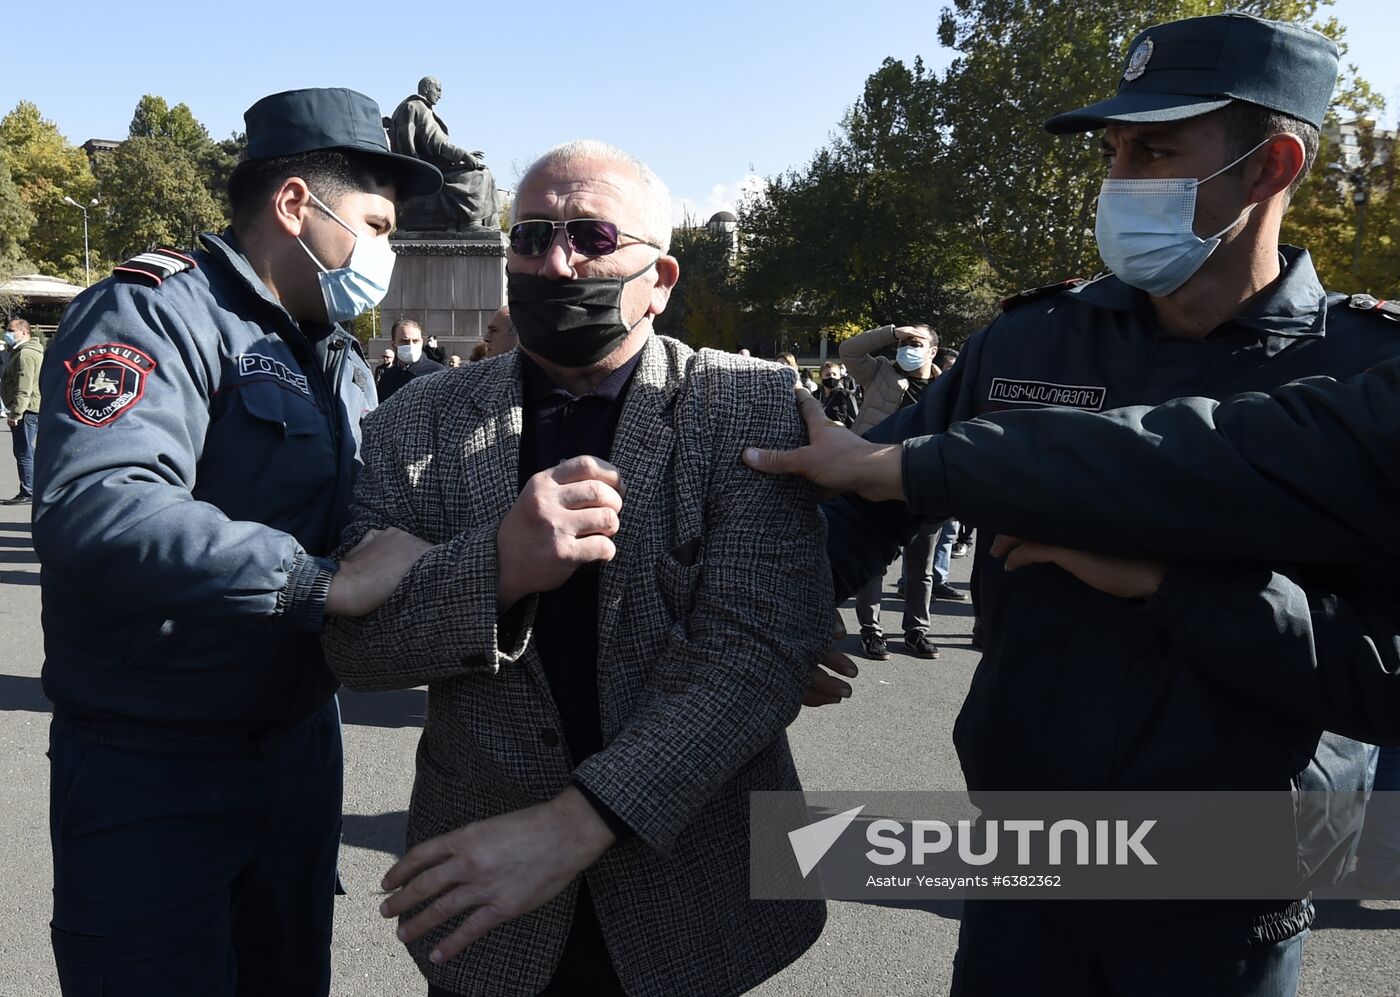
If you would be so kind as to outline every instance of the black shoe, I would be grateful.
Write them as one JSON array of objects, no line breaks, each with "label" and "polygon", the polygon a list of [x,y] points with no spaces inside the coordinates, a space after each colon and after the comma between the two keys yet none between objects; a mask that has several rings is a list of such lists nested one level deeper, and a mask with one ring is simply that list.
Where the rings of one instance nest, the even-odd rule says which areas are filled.
[{"label": "black shoe", "polygon": [[982,640],[981,633],[981,622],[980,617],[975,617],[971,637],[971,649],[981,652],[985,650]]},{"label": "black shoe", "polygon": [[868,658],[875,660],[887,660],[889,656],[887,643],[882,633],[870,633],[861,635],[860,641],[863,655]]},{"label": "black shoe", "polygon": [[941,583],[932,587],[931,594],[932,598],[954,601],[967,601],[968,597],[966,593],[954,587],[947,583]]},{"label": "black shoe", "polygon": [[951,552],[951,556],[955,558],[966,557],[970,549],[969,544],[964,542],[958,542],[953,545]]},{"label": "black shoe", "polygon": [[905,644],[909,654],[918,657],[928,659],[936,659],[939,655],[939,648],[923,632],[905,635]]},{"label": "black shoe", "polygon": [[32,503],[32,496],[21,495],[17,495],[9,499],[0,500],[0,504],[8,506],[24,505],[28,505]]}]

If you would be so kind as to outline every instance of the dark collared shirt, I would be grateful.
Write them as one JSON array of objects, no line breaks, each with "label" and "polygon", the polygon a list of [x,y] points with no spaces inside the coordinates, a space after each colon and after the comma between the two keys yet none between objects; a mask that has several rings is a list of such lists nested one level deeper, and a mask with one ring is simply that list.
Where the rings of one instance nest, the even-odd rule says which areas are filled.
[{"label": "dark collared shirt", "polygon": [[[575,767],[603,747],[596,659],[600,566],[593,564],[580,567],[561,588],[540,594],[533,634],[562,722],[562,733]],[[588,394],[576,397],[555,383],[536,363],[522,353],[523,431],[521,443],[520,482],[522,488],[530,477],[569,458],[588,455],[608,460],[627,390],[641,357],[640,352]]]},{"label": "dark collared shirt", "polygon": [[[563,738],[575,767],[604,746],[599,704],[597,646],[598,631],[599,565],[581,566],[561,588],[540,594],[532,635],[561,718]],[[591,393],[578,397],[558,385],[522,351],[523,425],[519,474],[522,488],[531,476],[572,457],[589,455],[608,460],[625,400],[626,390],[642,357],[640,352],[608,377]],[[578,905],[565,950],[547,993],[570,993],[583,989],[599,993],[621,993],[587,886],[581,881]],[[630,835],[630,828],[589,790],[575,783],[620,840]]]}]

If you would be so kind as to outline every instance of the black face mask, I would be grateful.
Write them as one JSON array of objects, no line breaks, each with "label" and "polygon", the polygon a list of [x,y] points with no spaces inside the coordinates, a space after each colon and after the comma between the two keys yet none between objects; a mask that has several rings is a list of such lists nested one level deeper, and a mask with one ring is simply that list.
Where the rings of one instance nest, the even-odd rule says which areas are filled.
[{"label": "black face mask", "polygon": [[833,390],[838,386],[839,382],[837,378],[833,377],[824,377],[821,381],[822,386],[828,390]]},{"label": "black face mask", "polygon": [[628,327],[621,316],[621,300],[625,285],[649,271],[657,261],[653,261],[644,268],[624,278],[583,278],[568,280],[552,280],[529,274],[507,273],[507,288],[511,320],[523,348],[561,367],[580,368],[591,366],[609,355],[647,315]]}]

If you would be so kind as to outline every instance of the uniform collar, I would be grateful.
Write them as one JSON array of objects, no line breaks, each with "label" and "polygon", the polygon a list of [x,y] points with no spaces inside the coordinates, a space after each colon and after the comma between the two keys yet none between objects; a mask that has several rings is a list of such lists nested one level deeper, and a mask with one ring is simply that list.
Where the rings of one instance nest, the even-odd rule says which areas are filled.
[{"label": "uniform collar", "polygon": [[[1224,325],[1252,330],[1261,334],[1291,337],[1323,334],[1326,296],[1307,250],[1284,245],[1279,251],[1283,267],[1279,278],[1242,311]],[[1067,292],[1091,306],[1114,311],[1129,311],[1150,307],[1146,293],[1125,283],[1110,273],[1098,277]]]},{"label": "uniform collar", "polygon": [[200,242],[208,253],[234,273],[249,290],[274,308],[297,328],[309,341],[316,343],[338,331],[339,326],[314,322],[302,323],[295,320],[255,272],[242,252],[236,236],[231,228],[218,235],[207,233],[200,235]]}]

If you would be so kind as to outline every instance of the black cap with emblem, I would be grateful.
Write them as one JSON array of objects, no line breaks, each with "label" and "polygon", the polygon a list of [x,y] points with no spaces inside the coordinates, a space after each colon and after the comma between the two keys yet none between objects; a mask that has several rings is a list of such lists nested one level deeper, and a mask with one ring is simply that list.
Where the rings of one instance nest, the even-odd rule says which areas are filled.
[{"label": "black cap with emblem", "polygon": [[1302,26],[1235,13],[1177,20],[1149,28],[1131,41],[1116,97],[1050,118],[1044,127],[1056,134],[1090,130],[1112,124],[1150,124],[1183,120],[1214,111],[1238,100],[1268,108],[1320,127],[1336,84],[1339,57],[1335,42]]},{"label": "black cap with emblem", "polygon": [[381,161],[393,177],[400,199],[434,193],[442,186],[442,175],[436,167],[416,158],[390,152],[378,104],[365,95],[346,88],[309,88],[284,92],[261,98],[245,112],[247,143],[246,161],[274,159],[320,150],[340,150],[370,155]]}]

